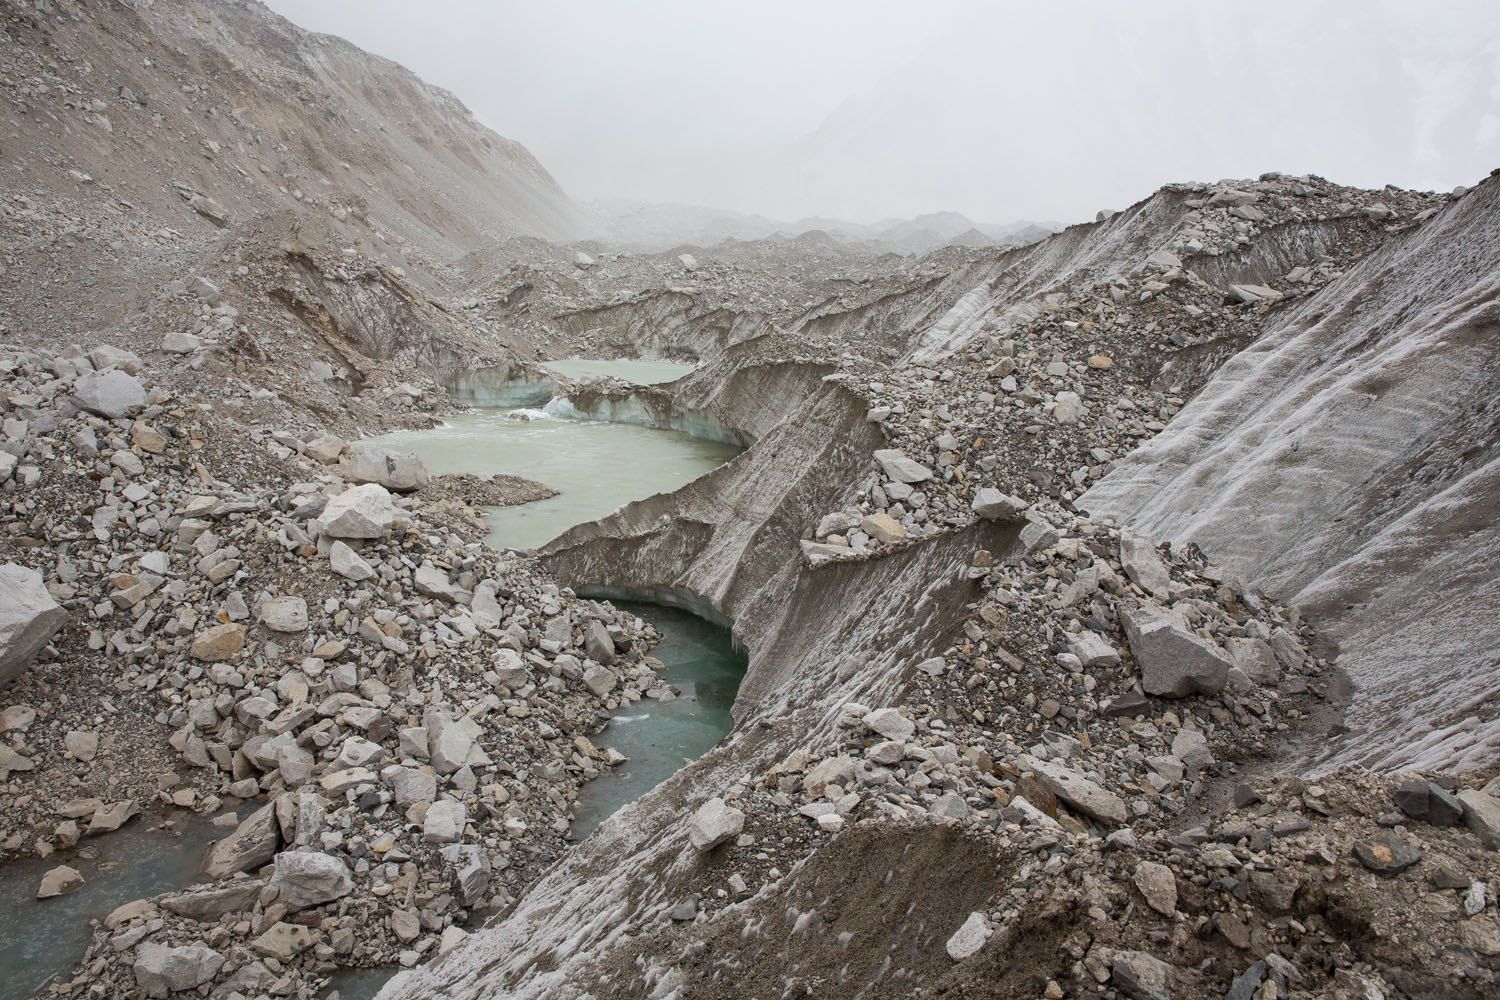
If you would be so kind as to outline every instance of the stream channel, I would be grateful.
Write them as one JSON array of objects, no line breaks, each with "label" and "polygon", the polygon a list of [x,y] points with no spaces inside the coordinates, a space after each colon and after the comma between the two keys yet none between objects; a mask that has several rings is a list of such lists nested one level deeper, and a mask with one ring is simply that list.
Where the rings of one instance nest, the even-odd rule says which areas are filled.
[{"label": "stream channel", "polygon": [[[674,431],[561,417],[543,410],[476,409],[453,415],[437,429],[397,432],[362,443],[418,453],[432,473],[513,474],[536,480],[560,491],[555,498],[487,511],[491,546],[515,548],[539,547],[574,525],[602,517],[629,502],[676,489],[729,460],[740,449]],[[175,832],[162,831],[161,817],[142,816],[112,835],[83,844],[92,858],[73,850],[42,860],[14,862],[0,871],[0,989],[0,1000],[27,998],[54,978],[70,975],[92,937],[89,924],[124,903],[194,885],[209,843],[223,833],[203,817],[181,814],[171,818]],[[581,841],[609,816],[714,746],[731,729],[730,709],[746,666],[727,629],[674,607],[615,600],[614,605],[653,624],[664,638],[650,653],[668,666],[664,678],[678,690],[678,698],[663,702],[647,699],[620,709],[594,743],[623,753],[629,760],[583,786],[574,808],[573,835]],[[677,363],[566,359],[548,365],[577,379],[608,375],[640,384],[669,381],[688,370]],[[373,997],[395,969],[340,970],[330,984],[346,1000]],[[40,901],[33,898],[42,874],[61,863],[80,870],[86,885],[72,893]]]}]

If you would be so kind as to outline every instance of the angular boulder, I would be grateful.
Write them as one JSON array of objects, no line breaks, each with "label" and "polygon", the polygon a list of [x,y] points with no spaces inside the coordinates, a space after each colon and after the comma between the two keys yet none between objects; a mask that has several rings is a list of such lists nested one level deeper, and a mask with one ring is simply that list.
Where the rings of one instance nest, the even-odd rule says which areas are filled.
[{"label": "angular boulder", "polygon": [[884,512],[877,512],[863,518],[860,525],[861,530],[870,536],[875,541],[888,544],[903,540],[907,537],[907,532],[902,523]]},{"label": "angular boulder", "polygon": [[873,456],[889,479],[902,483],[914,483],[927,481],[933,478],[933,472],[925,466],[908,457],[900,449],[884,449],[874,451]]},{"label": "angular boulder", "polygon": [[1260,685],[1273,686],[1280,682],[1281,676],[1281,669],[1270,644],[1262,639],[1251,637],[1231,637],[1227,643],[1228,652],[1235,665],[1253,682]]},{"label": "angular boulder", "polygon": [[955,961],[963,961],[980,951],[993,932],[985,913],[976,911],[970,913],[965,921],[946,942],[945,949],[950,957]]},{"label": "angular boulder", "polygon": [[275,856],[275,870],[267,887],[277,889],[276,901],[287,907],[288,912],[294,912],[333,901],[349,894],[353,889],[353,879],[346,864],[336,857],[322,852],[283,852]]},{"label": "angular boulder", "polygon": [[314,939],[313,931],[305,926],[279,921],[268,928],[251,942],[251,947],[256,951],[282,962],[289,962],[303,951],[312,946]]},{"label": "angular boulder", "polygon": [[472,599],[472,595],[457,584],[450,581],[448,572],[429,562],[423,562],[414,573],[414,583],[418,592],[454,604],[467,604]]},{"label": "angular boulder", "polygon": [[865,727],[887,740],[908,740],[915,731],[915,724],[894,708],[882,708],[871,711],[860,719]]},{"label": "angular boulder", "polygon": [[997,489],[986,487],[976,491],[970,508],[980,517],[989,520],[1007,520],[1019,518],[1029,506],[1025,501],[1017,497],[1005,494]]},{"label": "angular boulder", "polygon": [[1170,868],[1160,863],[1149,861],[1141,861],[1135,868],[1133,882],[1152,909],[1165,916],[1172,917],[1176,912],[1178,890],[1174,874]]},{"label": "angular boulder", "polygon": [[213,626],[196,635],[190,647],[190,654],[194,659],[204,662],[219,662],[227,659],[244,648],[245,626],[237,623],[222,623]]},{"label": "angular boulder", "polygon": [[103,372],[90,373],[79,378],[74,389],[74,401],[81,409],[107,419],[117,419],[131,415],[144,407],[146,400],[144,387],[136,377],[118,369],[110,369]]},{"label": "angular boulder", "polygon": [[1120,555],[1122,567],[1129,578],[1148,593],[1161,599],[1166,599],[1170,594],[1170,574],[1153,543],[1147,538],[1127,530],[1120,533]]},{"label": "angular boulder", "polygon": [[462,840],[467,819],[467,809],[461,802],[450,799],[435,802],[430,806],[424,819],[422,838],[424,842],[438,844],[453,844]]},{"label": "angular boulder", "polygon": [[67,618],[67,614],[56,602],[46,588],[39,572],[18,564],[0,564],[0,687],[7,685],[27,669],[37,655],[48,644]]},{"label": "angular boulder", "polygon": [[381,773],[382,780],[392,789],[397,806],[403,808],[416,803],[431,803],[436,799],[437,789],[437,780],[435,775],[423,770],[397,764],[384,768]]},{"label": "angular boulder", "polygon": [[1127,807],[1120,797],[1108,791],[1081,773],[1058,763],[1040,760],[1023,754],[1019,759],[1021,766],[1035,773],[1043,785],[1058,799],[1078,812],[1102,822],[1120,825],[1127,820]]},{"label": "angular boulder", "polygon": [[385,487],[377,483],[369,483],[350,488],[329,500],[316,522],[319,532],[335,539],[381,539],[390,533],[398,512],[390,494]]},{"label": "angular boulder", "polygon": [[1180,698],[1195,694],[1213,695],[1222,691],[1227,683],[1229,668],[1235,665],[1215,643],[1190,631],[1181,616],[1156,606],[1147,606],[1121,613],[1121,619],[1131,650],[1141,669],[1142,686],[1146,693],[1163,697]]},{"label": "angular boulder", "polygon": [[616,659],[616,646],[614,640],[602,622],[594,618],[586,628],[584,636],[585,650],[590,659],[605,666],[612,665]]},{"label": "angular boulder", "polygon": [[262,602],[259,607],[259,619],[264,626],[274,631],[284,633],[296,633],[306,631],[309,625],[307,605],[304,598],[287,596],[268,599]]},{"label": "angular boulder", "polygon": [[722,798],[714,797],[703,804],[694,814],[689,825],[689,839],[693,848],[700,852],[707,852],[740,834],[744,829],[745,813],[728,805]]},{"label": "angular boulder", "polygon": [[1083,667],[1105,667],[1118,665],[1121,659],[1119,651],[1106,639],[1098,633],[1088,629],[1069,634],[1067,640],[1070,652],[1078,658]]},{"label": "angular boulder", "polygon": [[45,899],[75,891],[84,885],[84,878],[75,868],[64,865],[52,869],[45,873],[40,882],[36,895],[36,899]]},{"label": "angular boulder", "polygon": [[322,464],[333,464],[337,462],[348,446],[345,440],[337,436],[329,434],[322,434],[307,442],[303,452]]},{"label": "angular boulder", "polygon": [[431,712],[424,721],[428,740],[427,746],[430,761],[439,775],[446,775],[457,771],[467,763],[476,750],[476,744],[483,732],[482,727],[467,715],[455,718],[440,712]]},{"label": "angular boulder", "polygon": [[1481,789],[1467,789],[1458,793],[1457,798],[1461,806],[1465,825],[1488,847],[1500,850],[1500,798]]},{"label": "angular boulder", "polygon": [[329,550],[330,568],[337,574],[352,581],[359,582],[370,578],[376,574],[374,568],[347,544],[342,541],[335,541]]},{"label": "angular boulder", "polygon": [[464,905],[471,906],[481,901],[490,881],[491,869],[487,850],[482,846],[471,844],[454,844],[441,849],[441,855],[453,868],[455,887]]},{"label": "angular boulder", "polygon": [[203,341],[195,335],[189,333],[174,331],[170,331],[164,335],[161,346],[164,352],[175,354],[189,354],[201,348]]},{"label": "angular boulder", "polygon": [[240,871],[255,871],[273,859],[279,845],[279,828],[272,803],[267,803],[242,821],[230,836],[214,844],[204,865],[203,872],[210,877],[218,878]]},{"label": "angular boulder", "polygon": [[95,369],[101,372],[110,368],[116,368],[133,375],[139,373],[143,367],[142,359],[133,352],[108,345],[102,345],[88,351],[88,359]]},{"label": "angular boulder", "polygon": [[253,909],[264,884],[256,879],[243,879],[226,884],[197,891],[191,891],[165,897],[158,901],[161,908],[199,922],[212,922],[224,915]]},{"label": "angular boulder", "polygon": [[1172,967],[1151,955],[1140,951],[1121,951],[1116,954],[1111,965],[1110,983],[1125,996],[1135,1000],[1171,1000]]},{"label": "angular boulder", "polygon": [[137,985],[151,998],[166,998],[175,993],[193,989],[213,979],[225,962],[224,955],[206,946],[167,947],[153,942],[140,945],[133,967]]},{"label": "angular boulder", "polygon": [[585,686],[597,697],[604,698],[618,685],[618,676],[610,669],[597,664],[591,666],[585,671],[582,679]]},{"label": "angular boulder", "polygon": [[345,478],[358,483],[376,483],[388,489],[403,492],[419,489],[428,483],[430,476],[423,460],[418,455],[381,448],[354,448],[342,459],[341,472]]}]

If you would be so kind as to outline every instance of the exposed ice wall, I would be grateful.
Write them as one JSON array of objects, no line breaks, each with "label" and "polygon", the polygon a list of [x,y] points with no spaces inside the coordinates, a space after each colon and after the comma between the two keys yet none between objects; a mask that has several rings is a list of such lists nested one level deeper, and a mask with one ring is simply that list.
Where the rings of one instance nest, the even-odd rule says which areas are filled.
[{"label": "exposed ice wall", "polygon": [[533,376],[524,370],[507,366],[496,366],[455,373],[444,379],[446,388],[455,401],[463,405],[495,408],[540,407],[552,399],[558,388],[558,382],[544,376]]},{"label": "exposed ice wall", "polygon": [[1080,500],[1080,507],[1126,521],[1159,539],[1195,543],[1230,571],[1300,605],[1340,648],[1340,662],[1358,685],[1345,736],[1331,741],[1315,766],[1361,763],[1388,770],[1500,763],[1500,273],[1500,179],[1492,178],[1409,237],[1390,244],[1307,303],[1224,367],[1162,434],[1131,455]]},{"label": "exposed ice wall", "polygon": [[712,414],[702,411],[679,411],[669,405],[650,406],[638,392],[620,396],[612,396],[590,393],[587,398],[555,397],[544,407],[548,414],[571,419],[603,421],[678,431],[695,438],[745,448],[751,443],[747,435],[726,426]]}]

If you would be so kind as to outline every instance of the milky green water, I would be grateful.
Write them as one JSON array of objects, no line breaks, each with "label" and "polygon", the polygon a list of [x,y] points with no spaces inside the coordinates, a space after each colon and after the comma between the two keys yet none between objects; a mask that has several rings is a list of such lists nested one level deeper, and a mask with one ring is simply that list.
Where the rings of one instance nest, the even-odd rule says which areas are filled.
[{"label": "milky green water", "polygon": [[477,410],[454,415],[440,428],[398,432],[358,443],[418,453],[432,473],[465,472],[483,476],[504,472],[538,481],[560,492],[558,497],[489,511],[486,519],[492,528],[488,540],[495,547],[534,548],[548,542],[572,526],[606,516],[629,502],[677,489],[732,458],[739,450],[734,446],[698,439],[682,433],[630,425],[556,418],[540,410]]},{"label": "milky green water", "polygon": [[[736,650],[728,631],[682,610],[659,605],[615,600],[613,606],[651,622],[664,636],[651,653],[667,665],[664,678],[680,692],[675,700],[660,702],[647,698],[618,712],[604,730],[592,739],[596,746],[615,748],[630,759],[582,786],[575,805],[571,835],[581,841],[616,811],[636,799],[717,744],[732,727],[730,711],[747,664],[744,654]],[[342,1000],[371,1000],[398,970],[391,966],[377,969],[341,970],[332,975],[327,991],[337,990]]]},{"label": "milky green water", "polygon": [[543,362],[543,366],[561,374],[577,379],[611,376],[640,385],[660,384],[673,381],[693,371],[696,366],[689,363],[655,360],[601,360],[574,357]]},{"label": "milky green water", "polygon": [[[159,829],[160,821],[141,817],[105,837],[84,840],[80,846],[99,852],[93,860],[72,851],[46,858],[12,862],[0,869],[0,977],[0,1000],[18,1000],[31,996],[51,981],[70,977],[91,940],[90,919],[101,919],[121,904],[184,887],[201,880],[200,868],[210,842],[224,834],[203,817],[186,814],[174,815],[175,833]],[[86,884],[75,892],[43,900],[34,897],[43,874],[60,864],[78,869]]]},{"label": "milky green water", "polygon": [[678,608],[613,600],[616,607],[653,623],[664,637],[650,653],[668,666],[664,678],[680,692],[671,702],[644,699],[619,711],[599,736],[592,738],[596,745],[616,749],[630,759],[583,786],[574,808],[573,836],[581,840],[618,809],[636,799],[717,744],[732,727],[730,711],[746,667],[746,656],[735,648],[729,631]]}]

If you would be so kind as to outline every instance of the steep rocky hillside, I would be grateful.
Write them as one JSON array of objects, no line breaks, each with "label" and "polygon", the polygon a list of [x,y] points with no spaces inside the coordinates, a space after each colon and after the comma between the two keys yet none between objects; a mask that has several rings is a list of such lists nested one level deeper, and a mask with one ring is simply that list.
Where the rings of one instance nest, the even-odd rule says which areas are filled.
[{"label": "steep rocky hillside", "polygon": [[3,74],[8,95],[6,121],[24,190],[77,200],[121,201],[175,229],[197,229],[197,219],[224,226],[279,207],[347,221],[346,240],[402,243],[443,261],[458,251],[516,234],[568,239],[578,231],[578,210],[525,148],[486,129],[452,95],[425,83],[397,64],[371,55],[338,38],[305,32],[250,0],[117,2],[112,0],[6,4]]},{"label": "steep rocky hillside", "polygon": [[374,428],[415,420],[445,398],[436,378],[477,357],[506,358],[505,334],[492,335],[449,299],[467,287],[459,269],[472,253],[520,235],[565,239],[575,233],[576,212],[568,199],[526,149],[487,130],[452,96],[339,39],[314,35],[249,2],[63,2],[0,6],[0,66],[8,177],[0,207],[5,237],[0,319],[7,342],[46,349],[107,344],[158,353],[167,330],[218,350],[185,353],[174,374],[247,419],[298,427]]}]

